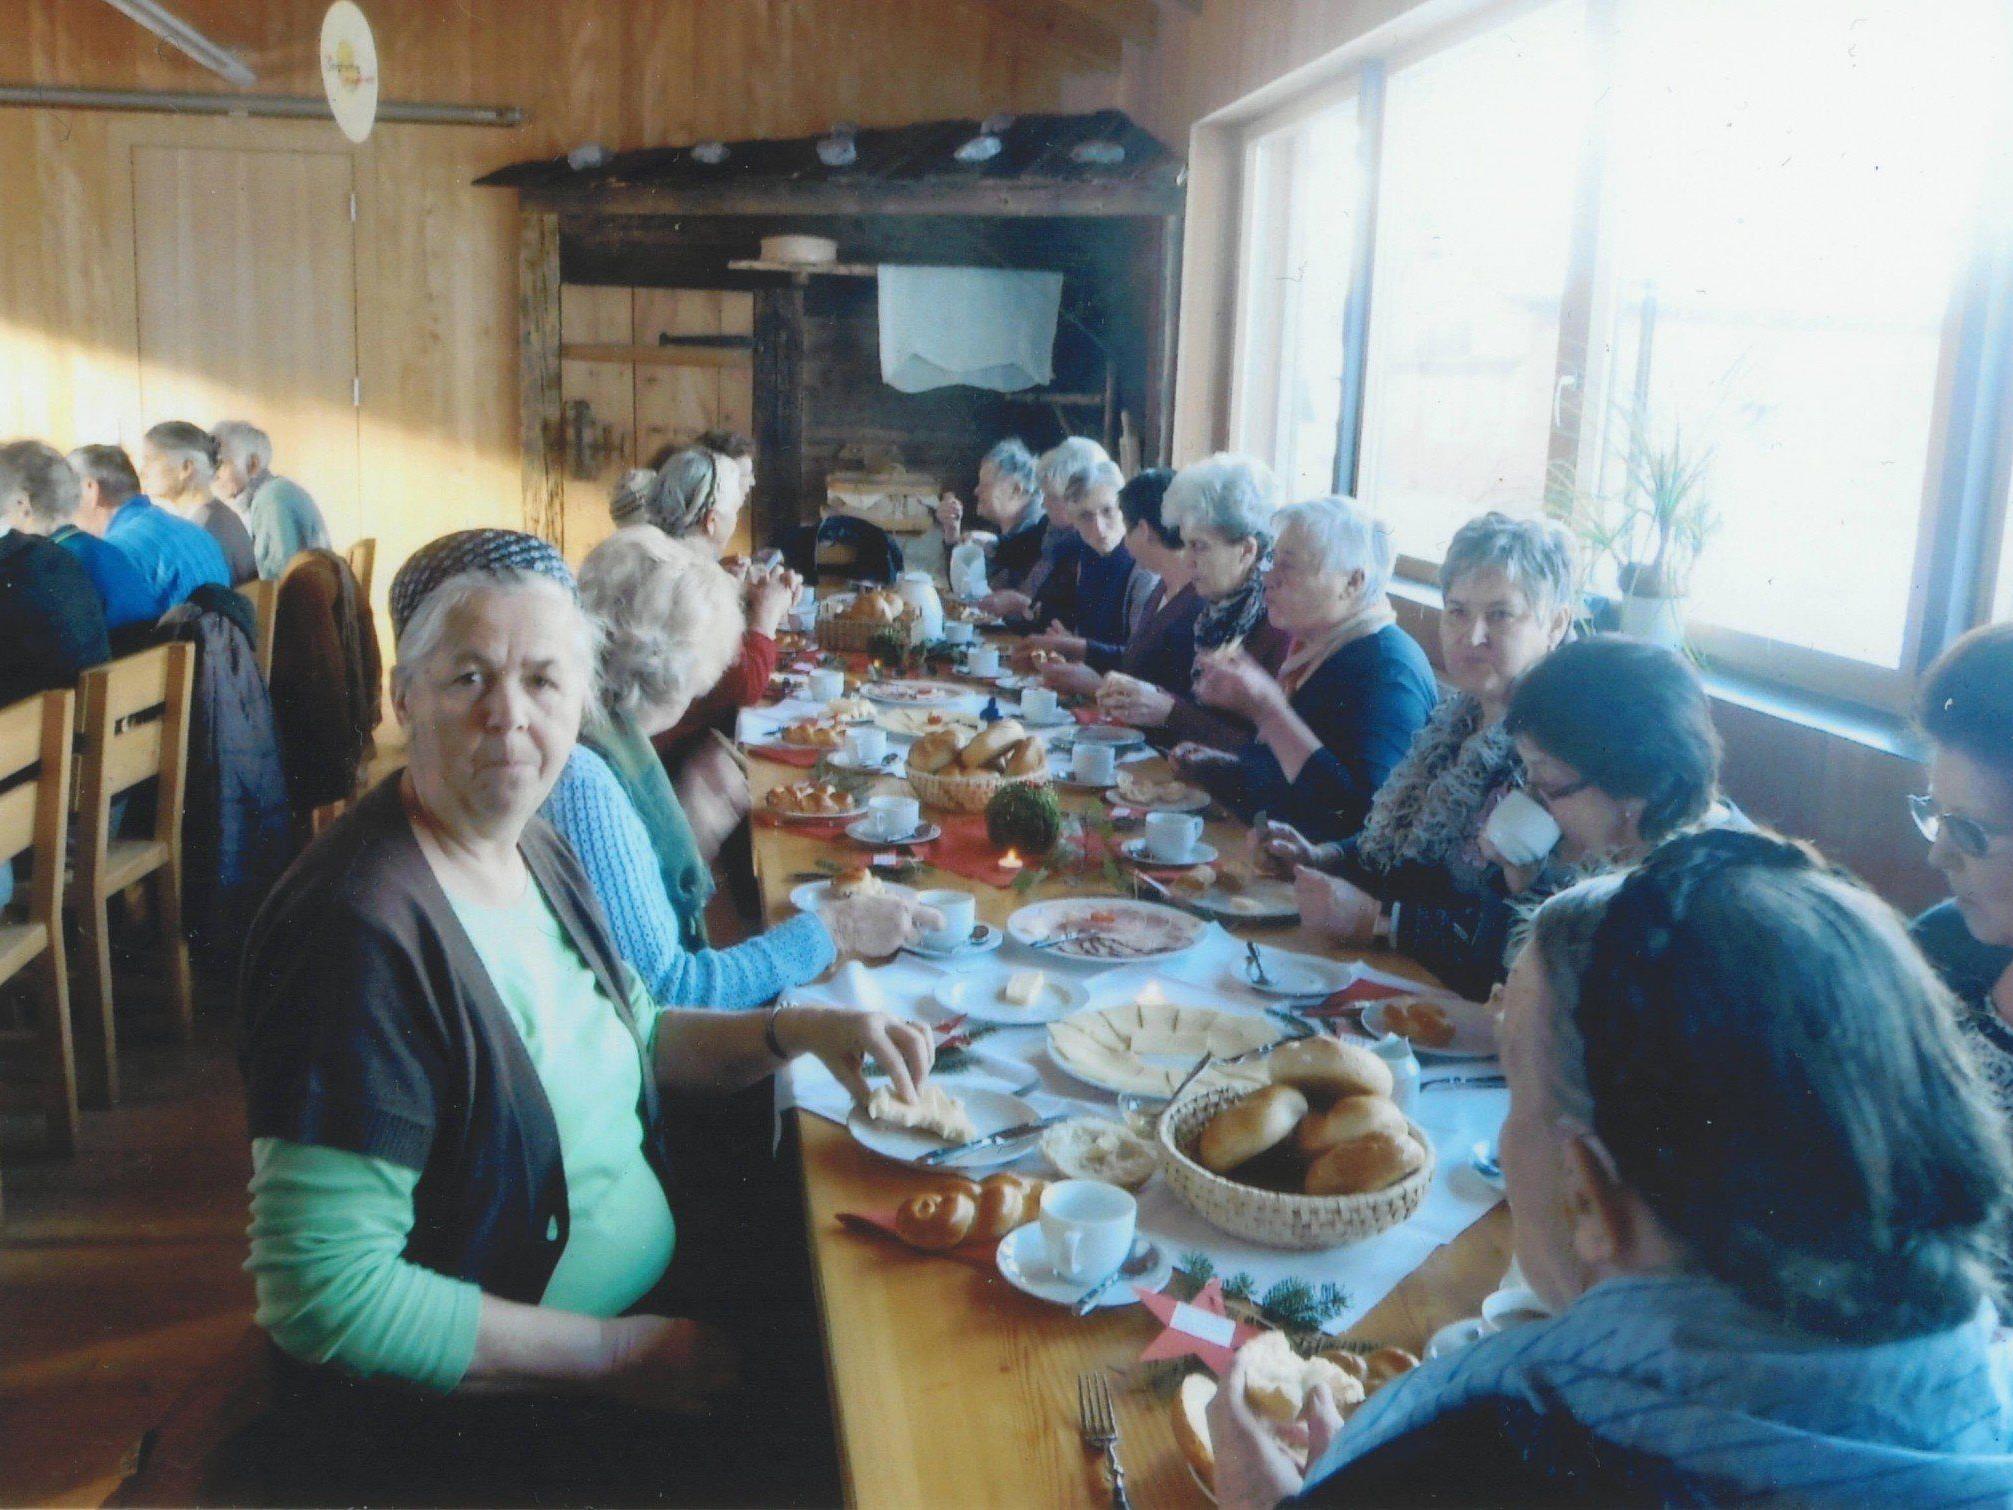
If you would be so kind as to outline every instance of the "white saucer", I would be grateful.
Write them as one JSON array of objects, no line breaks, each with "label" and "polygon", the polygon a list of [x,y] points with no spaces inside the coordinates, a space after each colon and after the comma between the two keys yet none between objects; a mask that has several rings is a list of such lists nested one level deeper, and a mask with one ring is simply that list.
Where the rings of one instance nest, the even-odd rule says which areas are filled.
[{"label": "white saucer", "polygon": [[904,946],[907,951],[923,958],[936,961],[951,962],[983,956],[999,949],[1005,940],[1004,930],[997,926],[983,923],[976,926],[982,930],[978,939],[947,950],[939,949],[917,940]]},{"label": "white saucer", "polygon": [[1268,948],[1260,948],[1260,959],[1272,983],[1265,985],[1252,980],[1248,970],[1248,961],[1240,961],[1238,969],[1246,984],[1261,994],[1282,999],[1297,1000],[1327,996],[1345,987],[1355,976],[1352,965]]},{"label": "white saucer", "polygon": [[1187,869],[1214,862],[1219,856],[1219,850],[1206,842],[1198,841],[1193,845],[1187,858],[1180,860],[1166,860],[1148,851],[1144,837],[1122,841],[1120,849],[1124,859],[1148,869]]},{"label": "white saucer", "polygon": [[1002,994],[1006,985],[1018,971],[996,967],[969,975],[953,976],[937,984],[933,999],[949,1015],[961,1014],[978,1021],[1009,1026],[1041,1025],[1082,1009],[1089,1004],[1089,991],[1083,983],[1046,971],[1043,987],[1032,1006],[1022,1007],[1006,1002]]},{"label": "white saucer", "polygon": [[902,759],[902,752],[889,749],[878,762],[859,763],[849,754],[841,750],[827,757],[827,764],[835,769],[870,774],[893,774],[898,770]]},{"label": "white saucer", "polygon": [[[827,900],[831,883],[828,879],[800,884],[789,893],[789,902],[800,911],[812,911]],[[897,883],[882,881],[882,894],[913,900],[917,894],[914,889]]]},{"label": "white saucer", "polygon": [[[1052,1304],[1074,1306],[1092,1283],[1063,1279],[1053,1271],[1045,1254],[1038,1221],[1016,1229],[1002,1239],[995,1258],[1001,1273],[1018,1290]],[[1097,1309],[1116,1308],[1137,1303],[1134,1286],[1157,1292],[1169,1282],[1173,1268],[1165,1246],[1148,1237],[1156,1262],[1141,1279],[1114,1283],[1099,1300]]]},{"label": "white saucer", "polygon": [[1066,710],[1059,708],[1055,714],[1045,718],[1038,717],[1023,711],[1013,715],[1028,729],[1039,729],[1060,728],[1075,722],[1073,715]]},{"label": "white saucer", "polygon": [[941,826],[925,821],[912,834],[892,839],[883,837],[873,831],[868,820],[864,818],[847,826],[844,832],[857,843],[873,848],[903,848],[925,844],[941,837]]},{"label": "white saucer", "polygon": [[[870,1121],[861,1107],[855,1106],[846,1120],[848,1131],[860,1145],[893,1161],[924,1168],[940,1167],[919,1165],[920,1156],[946,1147],[945,1141],[925,1132],[881,1126]],[[955,1094],[968,1110],[979,1137],[1039,1119],[1042,1114],[1028,1102],[1005,1092],[981,1088],[960,1087]],[[1033,1149],[1038,1133],[1025,1138],[971,1152],[939,1168],[946,1173],[989,1168],[1015,1161]]]}]

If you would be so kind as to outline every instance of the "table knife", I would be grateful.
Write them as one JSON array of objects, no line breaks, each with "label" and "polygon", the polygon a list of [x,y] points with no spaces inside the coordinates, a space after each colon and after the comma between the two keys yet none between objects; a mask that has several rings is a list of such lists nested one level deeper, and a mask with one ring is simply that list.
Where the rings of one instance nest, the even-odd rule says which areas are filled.
[{"label": "table knife", "polygon": [[931,1151],[922,1155],[918,1162],[925,1165],[936,1166],[969,1152],[1025,1138],[1067,1119],[1070,1113],[1058,1113],[1030,1122],[1007,1128],[954,1147]]}]

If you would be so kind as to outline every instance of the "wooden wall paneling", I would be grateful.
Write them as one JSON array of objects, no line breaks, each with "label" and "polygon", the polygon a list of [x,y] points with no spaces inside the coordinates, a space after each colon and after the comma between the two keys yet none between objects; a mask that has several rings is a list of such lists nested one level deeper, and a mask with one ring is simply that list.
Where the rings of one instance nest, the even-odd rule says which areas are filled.
[{"label": "wooden wall paneling", "polygon": [[[572,425],[575,402],[586,401],[595,424],[611,427],[620,444],[588,479],[574,475],[571,444],[565,448],[563,551],[575,565],[615,528],[607,506],[612,488],[636,457],[636,368],[629,362],[562,360],[561,367],[562,398],[568,425]],[[601,342],[621,349],[634,343],[634,296],[628,288],[561,286],[561,333],[564,346]]]},{"label": "wooden wall paneling", "polygon": [[[717,423],[722,370],[712,367],[688,366],[639,366],[635,380],[639,461],[646,461],[667,443],[683,444]],[[660,335],[718,335],[720,331],[720,295],[709,290],[641,289],[636,291],[636,343],[646,348],[656,345]]]},{"label": "wooden wall paneling", "polygon": [[561,449],[560,284],[557,216],[527,210],[519,216],[520,421],[523,497],[523,529],[559,544],[563,540],[564,508]]},{"label": "wooden wall paneling", "polygon": [[[754,422],[753,367],[752,362],[721,371],[716,423],[721,427],[752,438]],[[752,337],[754,328],[754,297],[748,293],[722,292],[717,295],[720,334]]]}]

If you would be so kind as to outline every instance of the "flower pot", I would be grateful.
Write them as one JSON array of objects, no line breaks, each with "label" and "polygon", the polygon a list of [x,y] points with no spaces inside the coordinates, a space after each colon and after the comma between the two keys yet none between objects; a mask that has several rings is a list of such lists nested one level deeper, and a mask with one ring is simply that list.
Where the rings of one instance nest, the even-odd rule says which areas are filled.
[{"label": "flower pot", "polygon": [[1685,645],[1685,610],[1687,599],[1680,597],[1642,595],[1624,592],[1618,599],[1620,633],[1680,651]]}]

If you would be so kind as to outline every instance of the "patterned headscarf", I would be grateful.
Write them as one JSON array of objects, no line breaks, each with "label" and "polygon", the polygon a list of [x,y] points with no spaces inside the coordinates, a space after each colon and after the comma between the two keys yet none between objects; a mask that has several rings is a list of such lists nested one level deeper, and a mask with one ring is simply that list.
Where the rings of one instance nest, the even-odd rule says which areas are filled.
[{"label": "patterned headscarf", "polygon": [[573,574],[556,548],[544,540],[519,532],[499,529],[480,529],[457,532],[434,540],[409,557],[396,574],[389,589],[389,605],[396,637],[403,637],[407,626],[428,595],[453,578],[471,571],[514,571],[538,575],[558,583],[577,599],[577,587]]}]

